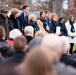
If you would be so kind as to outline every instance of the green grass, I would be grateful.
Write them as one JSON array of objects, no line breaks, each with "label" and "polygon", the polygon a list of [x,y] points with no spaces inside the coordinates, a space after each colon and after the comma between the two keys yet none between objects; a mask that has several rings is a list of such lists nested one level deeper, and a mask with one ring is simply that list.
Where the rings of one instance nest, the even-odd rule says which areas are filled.
[{"label": "green grass", "polygon": [[74,44],[73,50],[76,50],[76,44]]}]

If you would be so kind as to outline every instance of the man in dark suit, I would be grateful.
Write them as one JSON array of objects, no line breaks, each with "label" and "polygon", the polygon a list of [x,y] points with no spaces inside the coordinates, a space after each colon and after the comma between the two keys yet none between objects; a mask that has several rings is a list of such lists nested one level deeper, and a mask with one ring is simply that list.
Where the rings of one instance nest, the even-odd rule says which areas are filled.
[{"label": "man in dark suit", "polygon": [[26,5],[22,7],[23,12],[21,14],[18,18],[20,22],[21,27],[21,31],[23,31],[24,27],[28,25],[28,15],[27,15],[29,11],[29,6]]},{"label": "man in dark suit", "polygon": [[46,16],[46,21],[48,25],[49,28],[48,33],[51,33],[51,25],[50,14],[50,10],[46,10],[45,12]]}]

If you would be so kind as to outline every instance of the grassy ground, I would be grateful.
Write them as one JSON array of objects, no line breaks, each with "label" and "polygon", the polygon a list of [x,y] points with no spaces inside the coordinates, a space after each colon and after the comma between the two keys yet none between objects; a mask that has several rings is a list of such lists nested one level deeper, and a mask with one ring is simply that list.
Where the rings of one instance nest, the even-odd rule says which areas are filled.
[{"label": "grassy ground", "polygon": [[76,44],[74,44],[73,50],[76,50]]}]

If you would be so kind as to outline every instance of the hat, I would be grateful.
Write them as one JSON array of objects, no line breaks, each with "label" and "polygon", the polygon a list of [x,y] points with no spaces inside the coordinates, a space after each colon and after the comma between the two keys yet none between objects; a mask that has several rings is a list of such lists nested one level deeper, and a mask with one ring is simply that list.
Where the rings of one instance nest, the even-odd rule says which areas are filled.
[{"label": "hat", "polygon": [[0,10],[1,13],[7,13],[8,11],[8,10],[3,8],[3,9]]}]

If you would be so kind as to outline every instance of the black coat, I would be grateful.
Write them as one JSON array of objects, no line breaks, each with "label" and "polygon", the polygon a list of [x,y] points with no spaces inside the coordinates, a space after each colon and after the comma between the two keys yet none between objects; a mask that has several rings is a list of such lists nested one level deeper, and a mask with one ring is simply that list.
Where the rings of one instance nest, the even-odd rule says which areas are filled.
[{"label": "black coat", "polygon": [[66,36],[68,36],[68,34],[65,24],[59,24],[60,28],[61,35]]},{"label": "black coat", "polygon": [[13,56],[14,53],[12,48],[8,43],[3,40],[0,40],[0,51],[2,56],[6,58],[9,57]]},{"label": "black coat", "polygon": [[66,54],[63,54],[60,60],[61,62],[67,64],[65,65],[69,65],[76,68],[76,61],[71,57]]},{"label": "black coat", "polygon": [[34,28],[34,32],[39,31],[40,30],[38,25],[37,22],[29,21],[29,25],[30,25]]},{"label": "black coat", "polygon": [[16,20],[14,16],[12,15],[11,14],[8,20],[9,25],[9,29],[10,31],[16,28],[17,29],[18,29],[18,25]]},{"label": "black coat", "polygon": [[52,33],[56,33],[56,27],[59,26],[57,22],[51,21],[51,31]]},{"label": "black coat", "polygon": [[21,63],[22,62],[25,55],[25,52],[15,52],[13,56],[5,60],[4,63],[9,64],[7,65],[14,64],[14,66],[15,66]]},{"label": "black coat", "polygon": [[0,15],[0,25],[4,27],[6,34],[6,39],[8,39],[9,35],[9,27],[8,22],[8,18],[9,17],[5,18],[4,17],[1,13]]},{"label": "black coat", "polygon": [[25,36],[27,40],[27,44],[29,44],[29,42],[34,38],[30,36]]},{"label": "black coat", "polygon": [[27,14],[25,18],[23,11],[20,16],[18,18],[19,21],[21,26],[21,31],[23,31],[26,25],[27,27],[28,25],[28,18]]}]

